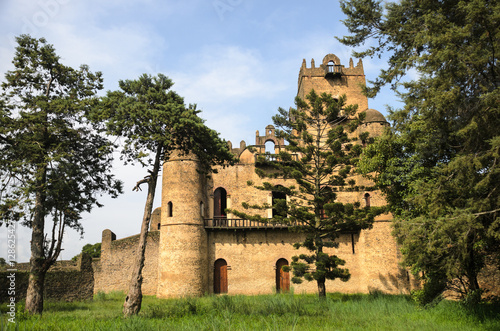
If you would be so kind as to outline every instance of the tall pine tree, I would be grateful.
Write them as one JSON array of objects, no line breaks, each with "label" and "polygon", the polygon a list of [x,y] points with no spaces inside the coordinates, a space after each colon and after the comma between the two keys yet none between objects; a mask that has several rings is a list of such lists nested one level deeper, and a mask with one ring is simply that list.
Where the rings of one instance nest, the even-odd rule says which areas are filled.
[{"label": "tall pine tree", "polygon": [[[309,253],[302,253],[292,258],[291,266],[294,276],[291,282],[300,283],[304,280],[317,282],[319,298],[324,298],[326,294],[326,280],[335,280],[348,281],[350,277],[349,269],[343,267],[345,261],[333,254],[329,254],[325,249],[338,247],[337,239],[341,233],[370,228],[377,213],[381,212],[379,208],[362,207],[359,202],[351,203],[343,202],[341,196],[343,191],[353,191],[357,189],[355,167],[362,150],[355,132],[365,117],[365,113],[357,113],[357,105],[345,106],[345,95],[337,100],[327,93],[319,95],[313,90],[303,99],[297,97],[295,101],[296,107],[287,111],[281,107],[273,118],[274,124],[277,128],[277,136],[287,142],[275,159],[271,160],[264,154],[259,157],[256,172],[262,178],[277,178],[285,180],[286,185],[275,185],[270,182],[264,182],[258,189],[279,193],[274,206],[242,204],[245,208],[255,209],[274,208],[275,212],[272,221],[290,226],[290,230],[304,233],[304,241],[293,244],[295,248],[305,248]],[[244,218],[266,222],[270,221],[261,216],[233,210],[234,214]]]},{"label": "tall pine tree", "polygon": [[[91,73],[86,65],[77,70],[62,64],[52,45],[47,44],[45,39],[35,39],[25,34],[17,38],[18,44],[13,62],[15,69],[6,73],[6,80],[2,85],[1,102],[6,106],[1,110],[0,151],[2,157],[0,161],[1,189],[0,213],[1,221],[21,221],[32,230],[29,284],[26,300],[26,310],[31,313],[42,313],[44,282],[46,272],[59,255],[66,226],[84,233],[80,221],[82,212],[90,212],[94,206],[100,206],[97,197],[104,192],[115,196],[121,192],[121,183],[115,180],[110,172],[113,146],[90,125],[87,115],[96,103],[95,93],[102,88],[101,73]],[[46,231],[45,224],[51,219],[52,227]]]}]

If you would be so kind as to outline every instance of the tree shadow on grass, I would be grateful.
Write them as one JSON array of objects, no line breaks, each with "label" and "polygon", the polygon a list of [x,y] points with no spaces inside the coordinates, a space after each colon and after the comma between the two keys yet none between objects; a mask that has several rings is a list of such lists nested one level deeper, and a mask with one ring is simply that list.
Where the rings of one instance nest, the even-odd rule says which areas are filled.
[{"label": "tree shadow on grass", "polygon": [[69,302],[53,301],[49,302],[47,302],[44,308],[44,312],[68,312],[82,310],[90,310],[93,303],[92,301]]},{"label": "tree shadow on grass", "polygon": [[472,305],[463,305],[463,306],[467,313],[482,322],[489,320],[496,320],[500,323],[500,297],[496,301],[489,303],[480,303]]}]

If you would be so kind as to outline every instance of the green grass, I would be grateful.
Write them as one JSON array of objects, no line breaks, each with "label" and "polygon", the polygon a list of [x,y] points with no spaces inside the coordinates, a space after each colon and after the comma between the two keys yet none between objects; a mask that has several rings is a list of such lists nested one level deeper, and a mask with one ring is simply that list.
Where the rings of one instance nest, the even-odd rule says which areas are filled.
[{"label": "green grass", "polygon": [[[6,306],[1,305],[0,330],[172,330],[413,330],[500,330],[500,304],[481,304],[470,309],[457,302],[443,301],[431,308],[420,308],[408,296],[394,296],[378,294],[362,295],[329,294],[326,300],[321,301],[314,295],[296,295],[290,294],[251,296],[209,296],[198,298],[160,299],[145,296],[139,316],[126,319],[122,317],[121,310],[124,298],[123,293],[99,294],[91,302],[46,302],[42,316],[29,316],[21,311],[16,317],[18,325],[7,325]],[[18,309],[23,309],[22,304],[18,304]]]}]

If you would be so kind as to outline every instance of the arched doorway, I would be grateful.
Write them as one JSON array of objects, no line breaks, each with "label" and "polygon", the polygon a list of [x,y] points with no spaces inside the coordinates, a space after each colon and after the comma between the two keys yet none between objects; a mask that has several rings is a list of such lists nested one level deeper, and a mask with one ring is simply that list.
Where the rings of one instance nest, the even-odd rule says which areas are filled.
[{"label": "arched doorway", "polygon": [[288,262],[285,258],[280,258],[276,263],[276,287],[277,293],[282,292],[288,292],[290,289],[290,281],[289,272],[285,272],[283,269],[283,266],[288,266]]},{"label": "arched doorway", "polygon": [[227,268],[227,262],[223,259],[219,259],[215,261],[214,266],[214,294],[227,293],[228,291]]},{"label": "arched doorway", "polygon": [[[286,193],[276,191],[272,191],[272,208],[273,206],[272,213],[272,217],[280,216],[285,217],[287,216],[286,210],[282,210],[287,208],[286,207]],[[282,204],[280,209],[276,209],[275,207],[278,203],[280,200]],[[281,185],[277,185],[277,187],[282,187]]]},{"label": "arched doorway", "polygon": [[227,193],[225,189],[221,187],[218,187],[214,192],[214,218],[215,224],[221,226],[225,225],[227,221],[226,220],[227,217],[225,211],[227,207]]}]

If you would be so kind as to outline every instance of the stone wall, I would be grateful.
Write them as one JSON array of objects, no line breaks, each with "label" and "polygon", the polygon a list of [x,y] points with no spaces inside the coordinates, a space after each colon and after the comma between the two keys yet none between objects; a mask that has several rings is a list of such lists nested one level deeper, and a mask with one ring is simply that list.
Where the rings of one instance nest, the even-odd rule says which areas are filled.
[{"label": "stone wall", "polygon": [[478,277],[478,281],[481,288],[485,291],[483,295],[486,298],[494,298],[492,297],[500,298],[500,263],[499,254],[495,254],[486,258],[486,265],[480,273]]},{"label": "stone wall", "polygon": [[[92,299],[94,286],[94,275],[90,256],[85,254],[80,256],[77,262],[69,261],[58,261],[55,266],[51,267],[47,273],[45,280],[44,299],[50,299],[62,301],[76,301]],[[23,263],[16,266],[15,279],[15,296],[17,302],[25,299],[28,286],[29,268],[29,263]],[[9,276],[12,272],[0,271],[0,302],[4,302],[8,301],[10,297],[8,293],[10,282]]]},{"label": "stone wall", "polygon": [[[276,262],[283,257],[290,263],[293,256],[302,253],[309,253],[306,249],[297,250],[293,248],[293,244],[302,240],[303,235],[282,230],[220,230],[209,232],[208,243],[210,268],[209,279],[209,294],[214,292],[214,264],[217,259],[223,259],[227,262],[228,294],[257,294],[272,293],[276,288]],[[375,290],[393,294],[408,293],[410,289],[409,277],[407,273],[398,266],[398,251],[394,240],[390,235],[390,223],[383,220],[375,222],[372,230],[365,230],[358,234],[342,234],[338,240],[340,246],[335,249],[329,249],[324,251],[338,256],[346,261],[345,267],[349,269],[352,278],[347,282],[336,281],[327,281],[326,288],[328,292],[359,293],[367,293]],[[290,284],[295,293],[317,293],[317,283],[305,281],[301,284]]]},{"label": "stone wall", "polygon": [[[101,248],[101,258],[94,261],[93,265],[95,277],[94,293],[101,292],[123,291],[127,292],[132,271],[132,267],[135,260],[136,252],[138,244],[139,234],[118,240],[114,239],[117,237],[109,230],[104,230]],[[142,291],[144,295],[156,295],[158,267],[158,255],[159,231],[153,231],[148,233],[144,267],[142,272],[143,278]]]}]

